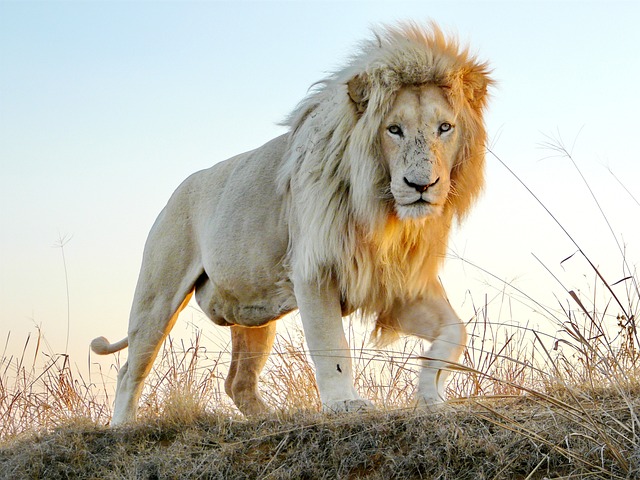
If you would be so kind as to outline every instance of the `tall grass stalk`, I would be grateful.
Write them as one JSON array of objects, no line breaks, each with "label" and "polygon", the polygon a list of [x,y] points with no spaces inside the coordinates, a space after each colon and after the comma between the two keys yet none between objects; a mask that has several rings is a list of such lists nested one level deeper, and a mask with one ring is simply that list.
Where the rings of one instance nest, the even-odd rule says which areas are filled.
[{"label": "tall grass stalk", "polygon": [[65,287],[66,295],[67,317],[67,326],[65,346],[65,354],[69,353],[68,352],[70,332],[70,296],[68,275],[66,257],[64,248],[72,238],[68,236],[63,237],[60,233],[58,241],[54,246],[57,248],[60,248],[63,264],[64,269]]}]

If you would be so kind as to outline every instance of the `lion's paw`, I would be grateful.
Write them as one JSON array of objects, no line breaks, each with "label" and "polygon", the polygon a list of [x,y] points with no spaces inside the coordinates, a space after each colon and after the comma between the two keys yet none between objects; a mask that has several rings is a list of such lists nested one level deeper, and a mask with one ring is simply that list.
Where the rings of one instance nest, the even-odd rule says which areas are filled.
[{"label": "lion's paw", "polygon": [[427,395],[423,396],[417,396],[414,405],[415,409],[430,411],[428,410],[433,410],[445,405],[445,400],[443,397],[436,395]]},{"label": "lion's paw", "polygon": [[351,399],[347,400],[343,400],[324,403],[322,409],[324,413],[336,413],[369,411],[375,408],[371,401],[364,399]]}]

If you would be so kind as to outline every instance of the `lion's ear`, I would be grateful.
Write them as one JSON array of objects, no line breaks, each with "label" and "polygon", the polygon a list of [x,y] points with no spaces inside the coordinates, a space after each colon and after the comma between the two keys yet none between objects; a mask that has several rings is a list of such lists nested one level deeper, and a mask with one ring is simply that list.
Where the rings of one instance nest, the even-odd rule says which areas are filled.
[{"label": "lion's ear", "polygon": [[363,113],[366,109],[369,98],[369,94],[370,88],[368,75],[365,73],[357,75],[347,82],[347,87],[349,96],[356,106],[357,110],[359,114]]},{"label": "lion's ear", "polygon": [[481,110],[486,105],[487,93],[488,88],[493,82],[487,74],[487,70],[485,65],[467,67],[461,72],[459,78],[462,84],[462,89],[466,99],[474,109]]}]

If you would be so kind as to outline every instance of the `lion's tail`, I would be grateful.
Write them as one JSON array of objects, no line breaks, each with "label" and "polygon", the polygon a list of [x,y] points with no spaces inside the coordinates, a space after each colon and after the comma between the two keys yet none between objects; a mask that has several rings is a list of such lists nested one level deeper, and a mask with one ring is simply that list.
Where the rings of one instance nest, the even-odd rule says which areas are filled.
[{"label": "lion's tail", "polygon": [[90,345],[92,351],[99,355],[105,355],[117,352],[127,347],[128,345],[128,337],[125,338],[115,343],[111,344],[107,338],[103,337],[98,337],[93,340]]}]

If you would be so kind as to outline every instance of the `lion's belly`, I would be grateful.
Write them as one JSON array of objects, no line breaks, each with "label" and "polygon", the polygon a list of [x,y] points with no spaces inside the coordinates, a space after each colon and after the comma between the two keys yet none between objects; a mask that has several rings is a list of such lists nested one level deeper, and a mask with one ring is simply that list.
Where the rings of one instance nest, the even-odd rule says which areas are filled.
[{"label": "lion's belly", "polygon": [[280,283],[269,285],[264,285],[263,289],[256,285],[248,285],[244,288],[231,288],[235,282],[227,282],[219,283],[213,281],[204,273],[196,285],[196,300],[203,311],[214,323],[224,326],[238,325],[250,327],[260,326],[277,319],[297,308],[290,285]]},{"label": "lion's belly", "polygon": [[251,235],[248,230],[232,228],[227,230],[218,225],[216,235],[211,235],[207,250],[208,257],[203,259],[204,273],[196,285],[196,301],[213,322],[224,325],[259,326],[276,319],[296,308],[296,304],[292,286],[285,263],[286,251],[286,242],[264,241],[271,236],[268,228],[255,235]]}]

